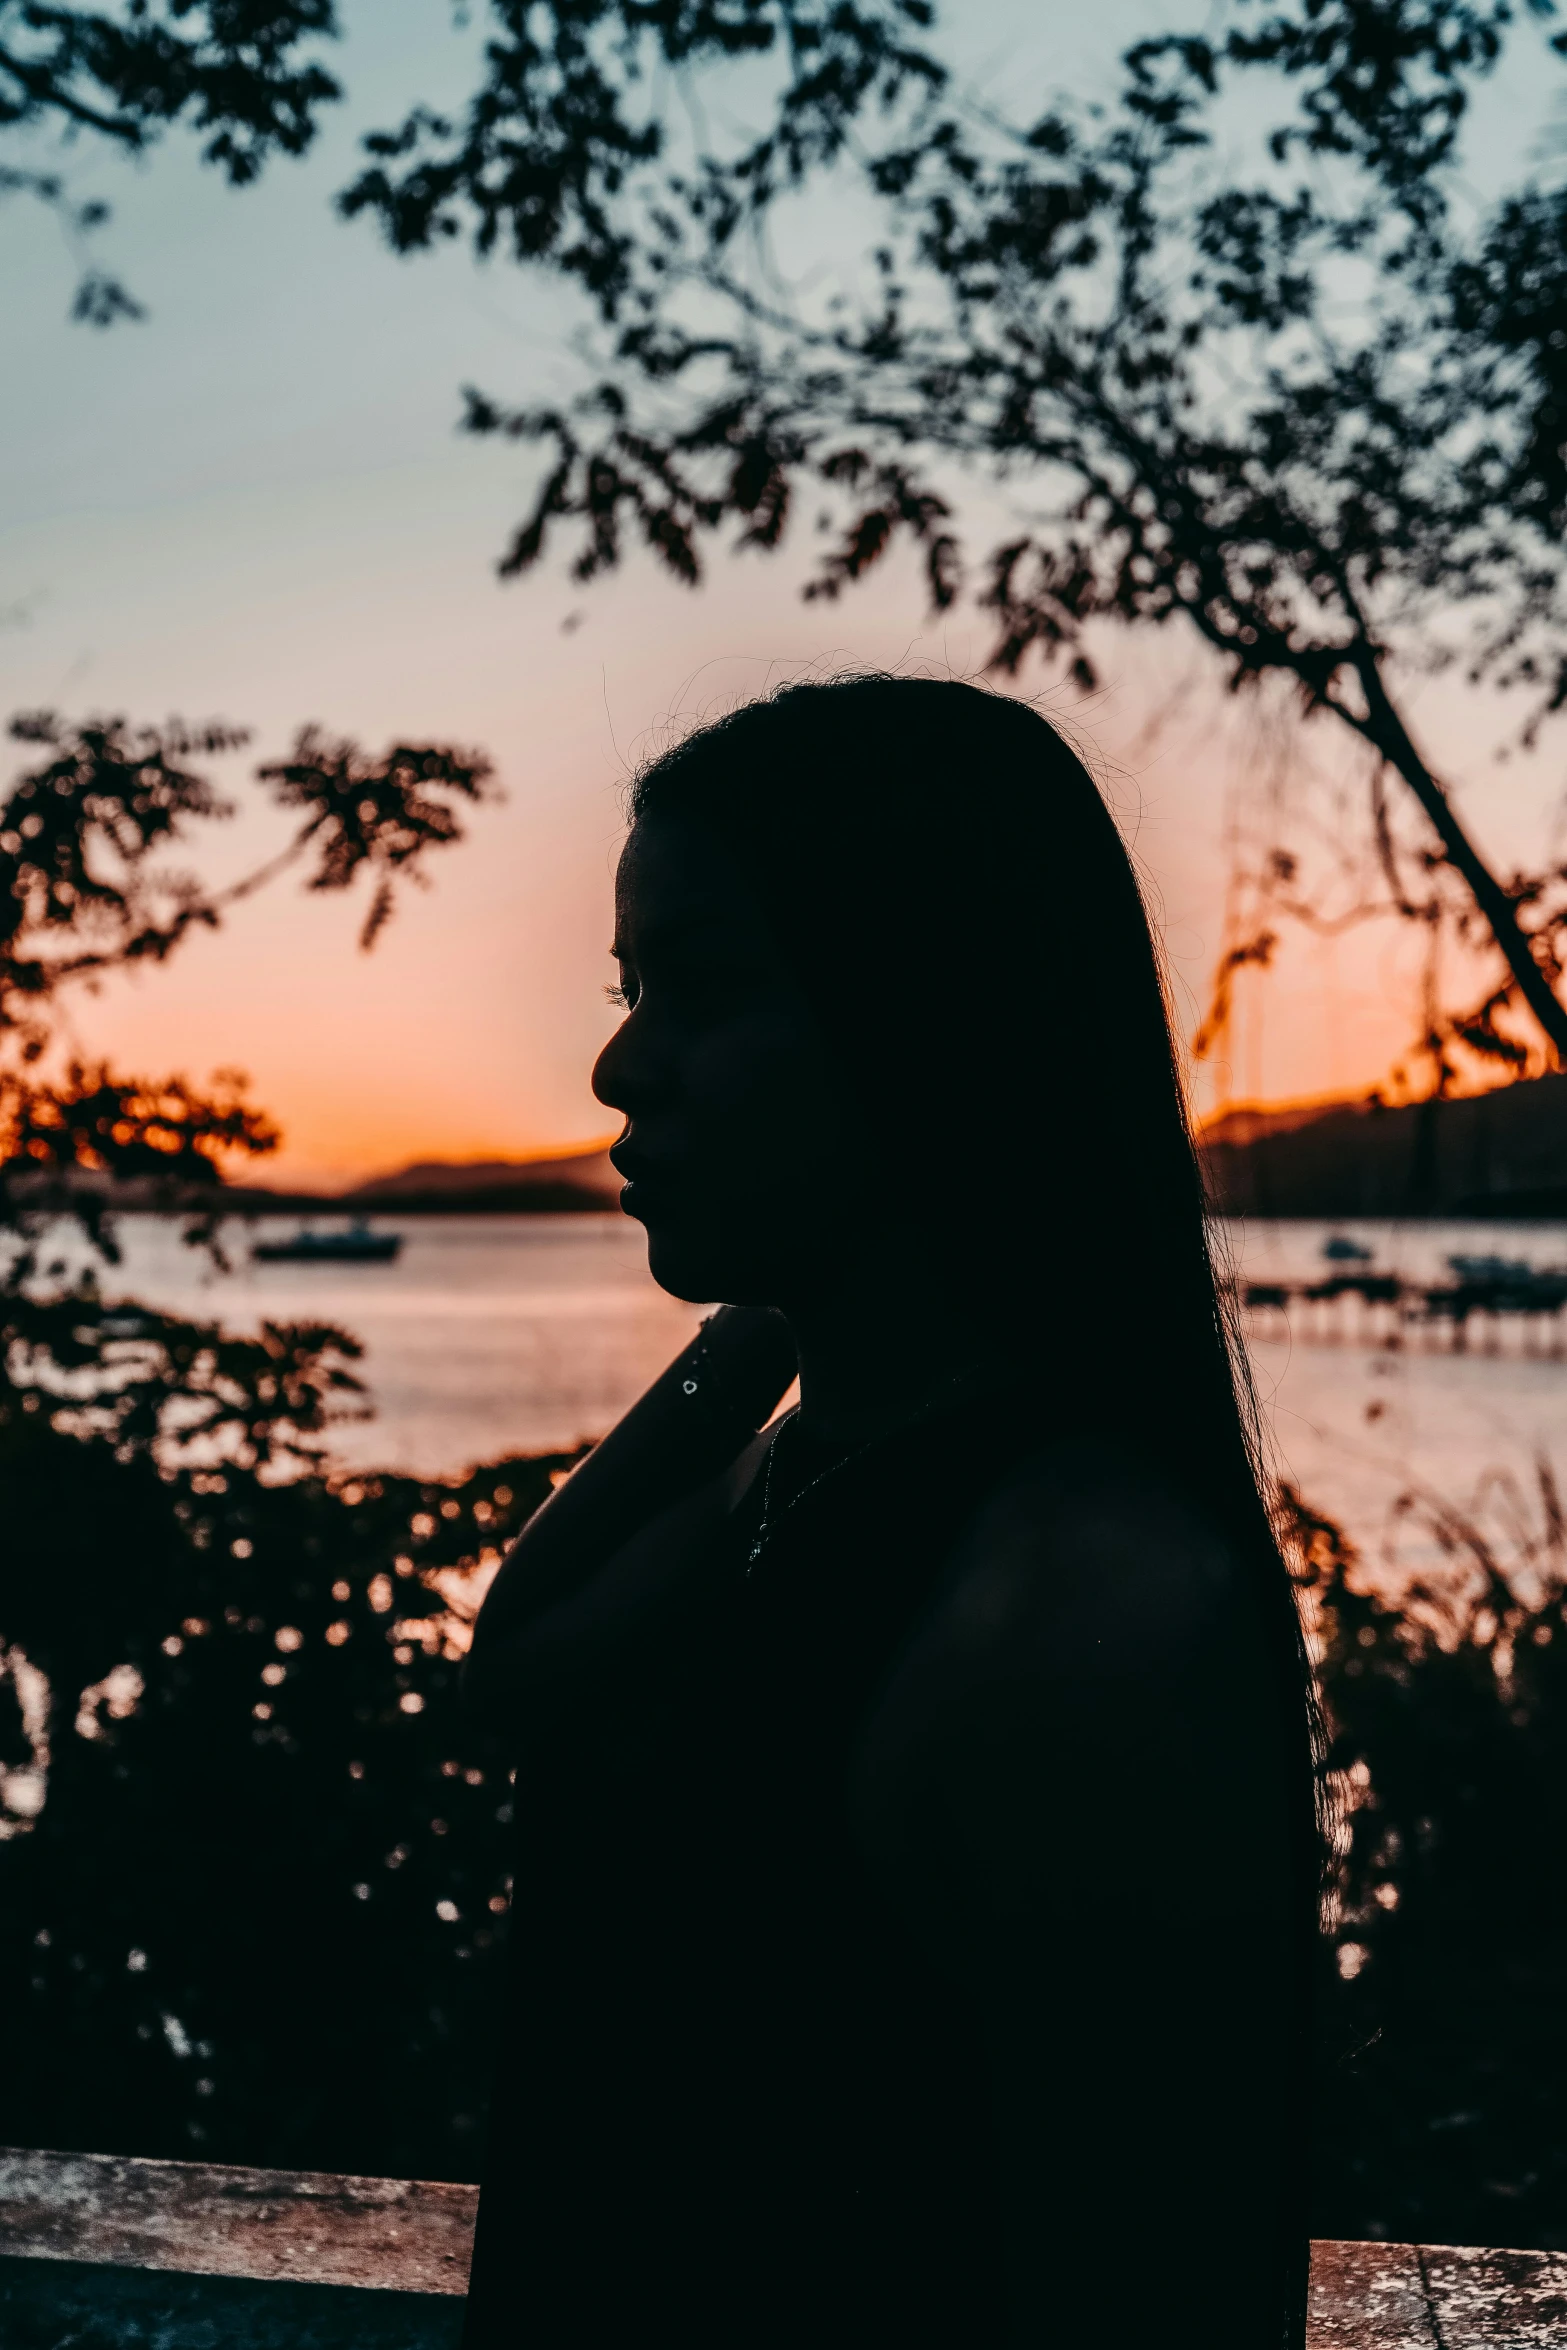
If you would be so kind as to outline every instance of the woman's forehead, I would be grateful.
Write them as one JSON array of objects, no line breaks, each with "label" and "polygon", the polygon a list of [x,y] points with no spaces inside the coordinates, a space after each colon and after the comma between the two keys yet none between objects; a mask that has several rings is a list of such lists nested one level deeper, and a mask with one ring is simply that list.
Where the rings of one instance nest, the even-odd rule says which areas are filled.
[{"label": "woman's forehead", "polygon": [[756,900],[735,858],[703,828],[676,819],[644,818],[633,827],[620,856],[615,885],[617,945],[623,949],[633,944],[645,947],[654,935],[695,930],[755,930]]}]

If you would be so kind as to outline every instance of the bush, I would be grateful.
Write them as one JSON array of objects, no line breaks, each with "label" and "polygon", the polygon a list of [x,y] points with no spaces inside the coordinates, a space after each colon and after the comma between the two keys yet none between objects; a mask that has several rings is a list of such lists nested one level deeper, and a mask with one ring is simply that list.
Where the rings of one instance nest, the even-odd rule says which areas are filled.
[{"label": "bush", "polygon": [[[0,1390],[0,1479],[8,1537],[0,1613],[0,1999],[9,2023],[0,2130],[6,2141],[275,2165],[472,2178],[484,2095],[481,2041],[507,1895],[509,1785],[492,1757],[472,1750],[459,1726],[455,1674],[482,1569],[547,1492],[565,1458],[503,1460],[453,1483],[333,1473],[314,1446],[355,1349],[339,1332],[272,1329],[254,1343],[150,1316],[109,1315],[85,1292],[44,1312],[63,1352],[119,1394],[89,1410],[25,1379]],[[211,1404],[196,1448],[168,1434],[199,1416]]]},{"label": "bush", "polygon": [[1515,1534],[1506,1572],[1478,1521],[1431,1497],[1407,1496],[1401,1507],[1446,1559],[1444,1575],[1416,1583],[1396,1608],[1366,1593],[1354,1549],[1331,1523],[1289,1497],[1321,1640],[1320,1676],[1333,1739],[1328,1760],[1341,1801],[1341,1868],[1333,1905],[1332,1966],[1324,2013],[1316,2234],[1498,2244],[1567,2245],[1567,1851],[1567,1619],[1562,1512],[1550,1472],[1542,1467],[1533,1511],[1512,1496]]},{"label": "bush", "polygon": [[481,2092],[477,2026],[503,1908],[508,1790],[489,1759],[463,1750],[453,1684],[465,1608],[485,1562],[548,1489],[549,1461],[504,1462],[454,1485],[331,1473],[324,1432],[358,1392],[355,1341],[336,1329],[269,1326],[252,1340],[138,1309],[107,1310],[95,1285],[54,1263],[59,1215],[73,1220],[98,1265],[115,1259],[114,1200],[197,1209],[187,1237],[218,1252],[222,1165],[268,1152],[280,1138],[232,1071],[200,1086],[121,1073],[80,1056],[63,1004],[111,971],[161,963],[290,866],[313,892],[367,890],[360,944],[371,947],[405,885],[462,836],[460,812],[494,797],[488,758],[451,745],[395,743],[377,758],[313,725],[254,779],[294,826],[262,865],[218,888],[163,860],[234,808],[203,770],[247,738],[223,722],[155,727],[34,711],[10,722],[33,764],[0,795],[0,1782],[0,1997],[11,2029],[0,2097],[0,2135],[14,2142],[392,2172],[471,2176]]}]

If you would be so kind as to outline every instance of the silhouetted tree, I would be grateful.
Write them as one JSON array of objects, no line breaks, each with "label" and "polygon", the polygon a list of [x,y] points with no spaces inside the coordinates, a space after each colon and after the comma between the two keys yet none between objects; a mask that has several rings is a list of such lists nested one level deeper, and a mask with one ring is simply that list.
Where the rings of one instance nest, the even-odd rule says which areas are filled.
[{"label": "silhouetted tree", "polygon": [[[1410,680],[1443,667],[1525,695],[1524,738],[1567,700],[1562,528],[1567,516],[1567,195],[1529,186],[1470,226],[1451,199],[1471,85],[1494,66],[1516,15],[1507,2],[1304,0],[1237,18],[1219,38],[1172,34],[1132,48],[1117,103],[1101,112],[1066,99],[1016,125],[963,103],[931,54],[903,39],[922,8],[805,17],[785,9],[504,9],[487,80],[462,123],[415,111],[343,201],[376,212],[399,250],[462,233],[575,276],[595,298],[607,333],[603,378],[573,406],[513,406],[470,390],[466,428],[543,447],[539,493],[500,568],[528,569],[567,531],[579,580],[612,568],[635,537],[681,582],[699,579],[705,539],[775,550],[803,496],[833,535],[806,593],[836,597],[905,539],[919,548],[934,610],[971,588],[995,621],[994,664],[1013,673],[1035,654],[1093,682],[1092,624],[1185,625],[1235,688],[1283,678],[1307,716],[1327,716],[1370,754],[1369,848],[1383,885],[1365,904],[1498,949],[1502,969],[1472,1007],[1427,1013],[1423,1040],[1445,1085],[1455,1041],[1504,1069],[1527,1055],[1500,1015],[1524,1005],[1558,1057],[1567,1056],[1567,1012],[1557,995],[1567,884],[1560,867],[1498,876],[1481,855],[1407,713]],[[754,234],[777,200],[852,158],[871,204],[869,284],[848,270],[817,300],[770,265]],[[772,126],[717,153],[650,101],[646,63],[710,64],[727,45],[788,55]],[[957,523],[959,485],[988,477],[1024,502],[1029,518],[971,561]],[[1274,839],[1263,872],[1268,911],[1317,918],[1294,854]],[[1233,946],[1219,988],[1272,952],[1266,920]],[[1385,796],[1392,776],[1424,822],[1403,845]],[[1212,166],[1246,123],[1245,160]]]},{"label": "silhouetted tree", "polygon": [[[362,1409],[357,1342],[341,1329],[266,1323],[254,1337],[102,1297],[97,1271],[114,1254],[114,1185],[135,1178],[151,1203],[198,1207],[187,1236],[217,1245],[222,1161],[271,1149],[278,1136],[235,1079],[147,1081],[61,1057],[60,1017],[73,990],[118,969],[165,959],[234,903],[293,866],[313,890],[370,889],[361,942],[367,948],[432,850],[461,838],[457,808],[490,795],[489,762],[478,752],[400,744],[377,758],[310,727],[258,779],[294,820],[282,851],[222,890],[155,861],[230,811],[202,767],[245,739],[235,728],[66,722],[48,713],[12,725],[34,758],[0,801],[0,1496],[8,1533],[0,1582],[0,1982],[16,2031],[0,2088],[0,2136],[178,2152],[200,2146],[284,2161],[329,2147],[347,2165],[406,2160],[462,2169],[478,2104],[458,2025],[467,1973],[491,1943],[502,1893],[504,1792],[457,1752],[451,1673],[466,1575],[547,1488],[548,1462],[436,1489],[409,1479],[334,1478],[326,1448],[333,1421]],[[72,1272],[56,1242],[60,1214],[74,1216],[91,1245],[87,1270]],[[394,1936],[382,1923],[388,1889],[408,1915]],[[446,1597],[425,1575],[459,1570]]]},{"label": "silhouetted tree", "polygon": [[[224,1153],[265,1153],[278,1139],[264,1118],[244,1105],[232,1079],[205,1096],[180,1079],[155,1083],[76,1063],[55,1069],[60,1004],[71,990],[115,970],[167,959],[194,930],[216,928],[225,910],[293,866],[303,865],[312,891],[346,891],[366,876],[372,888],[360,943],[369,948],[392,911],[398,881],[420,881],[428,852],[462,838],[456,807],[488,797],[492,770],[483,754],[448,747],[395,745],[377,759],[310,726],[300,731],[291,758],[259,767],[258,778],[297,821],[290,841],[261,867],[216,891],[153,860],[234,811],[190,761],[238,749],[247,736],[231,726],[134,728],[118,717],[70,724],[50,712],[14,719],[10,734],[41,754],[0,803],[0,1165],[13,1171],[8,1193],[14,1216],[30,1195],[15,1174],[45,1175],[162,1176],[174,1200],[185,1185],[215,1185]],[[92,1194],[76,1186],[43,1202],[87,1210]]]}]

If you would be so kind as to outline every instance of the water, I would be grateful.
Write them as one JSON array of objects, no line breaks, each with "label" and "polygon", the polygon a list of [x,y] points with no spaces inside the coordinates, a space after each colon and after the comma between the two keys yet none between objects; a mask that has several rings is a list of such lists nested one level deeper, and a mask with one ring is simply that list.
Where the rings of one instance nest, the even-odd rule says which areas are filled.
[{"label": "water", "polygon": [[[247,1328],[261,1318],[337,1320],[363,1339],[376,1418],[337,1430],[334,1449],[346,1463],[445,1475],[507,1452],[561,1449],[601,1433],[694,1332],[699,1310],[668,1298],[648,1277],[642,1231],[614,1214],[592,1216],[406,1218],[403,1256],[394,1265],[252,1266],[243,1256],[250,1237],[293,1229],[281,1219],[237,1231],[235,1273],[215,1277],[166,1220],[131,1216],[121,1228],[126,1261],[109,1285],[112,1292]],[[1473,1515],[1507,1557],[1522,1557],[1539,1520],[1537,1464],[1548,1463],[1567,1487],[1567,1362],[1521,1356],[1514,1330],[1497,1356],[1307,1343],[1296,1334],[1253,1341],[1257,1384],[1278,1468],[1353,1534],[1382,1580],[1399,1583],[1440,1556],[1426,1521],[1402,1499],[1423,1493]],[[1567,1263],[1567,1227],[1366,1223],[1259,1223],[1229,1228],[1228,1243],[1243,1279],[1309,1279],[1326,1271],[1320,1248],[1330,1229],[1344,1230],[1374,1249],[1374,1268],[1417,1280],[1441,1280],[1449,1253],[1500,1254],[1542,1265]]]},{"label": "water", "polygon": [[126,1216],[119,1227],[124,1263],[104,1282],[106,1293],[250,1330],[265,1319],[335,1322],[362,1340],[375,1418],[335,1430],[332,1449],[345,1463],[444,1476],[507,1453],[563,1450],[602,1433],[694,1333],[702,1310],[671,1299],[650,1280],[642,1231],[615,1213],[573,1216],[462,1216],[405,1218],[403,1251],[394,1264],[251,1264],[251,1239],[285,1237],[296,1228],[293,1218],[227,1228],[234,1270],[221,1276],[181,1241],[179,1225],[153,1216]]},{"label": "water", "polygon": [[[1431,1530],[1431,1500],[1469,1520],[1509,1569],[1528,1568],[1546,1530],[1539,1474],[1543,1465],[1567,1490],[1567,1362],[1523,1351],[1526,1333],[1517,1323],[1501,1326],[1495,1355],[1482,1350],[1490,1334],[1472,1330],[1468,1353],[1447,1353],[1445,1330],[1429,1345],[1414,1331],[1399,1348],[1306,1342],[1300,1333],[1269,1335],[1278,1323],[1260,1318],[1250,1346],[1255,1378],[1276,1468],[1353,1535],[1380,1587],[1396,1591],[1414,1574],[1441,1570],[1447,1553]],[[1260,1222],[1230,1229],[1229,1240],[1241,1278],[1255,1281],[1317,1279],[1333,1269],[1320,1256],[1328,1231],[1341,1231],[1373,1249],[1372,1269],[1431,1285],[1445,1280],[1449,1255],[1497,1255],[1543,1267],[1567,1264],[1567,1225],[1398,1224],[1364,1219],[1330,1227],[1312,1222]]]}]

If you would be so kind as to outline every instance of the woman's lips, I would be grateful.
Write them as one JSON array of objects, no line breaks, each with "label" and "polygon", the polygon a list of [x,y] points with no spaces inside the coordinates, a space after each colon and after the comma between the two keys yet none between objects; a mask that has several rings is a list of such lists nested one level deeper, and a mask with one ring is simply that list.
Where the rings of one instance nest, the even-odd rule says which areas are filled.
[{"label": "woman's lips", "polygon": [[690,1188],[686,1171],[680,1162],[649,1156],[628,1144],[611,1146],[610,1161],[624,1180],[619,1202],[624,1213],[645,1221],[651,1216],[662,1218],[679,1211],[689,1197]]},{"label": "woman's lips", "polygon": [[661,1204],[667,1204],[673,1187],[666,1171],[649,1168],[643,1161],[617,1161],[617,1170],[625,1177],[620,1196],[620,1206],[627,1215],[645,1219],[650,1212],[656,1212]]},{"label": "woman's lips", "polygon": [[616,1170],[626,1181],[639,1184],[644,1182],[655,1183],[666,1180],[669,1172],[668,1166],[637,1151],[618,1144],[610,1148],[609,1157]]}]

